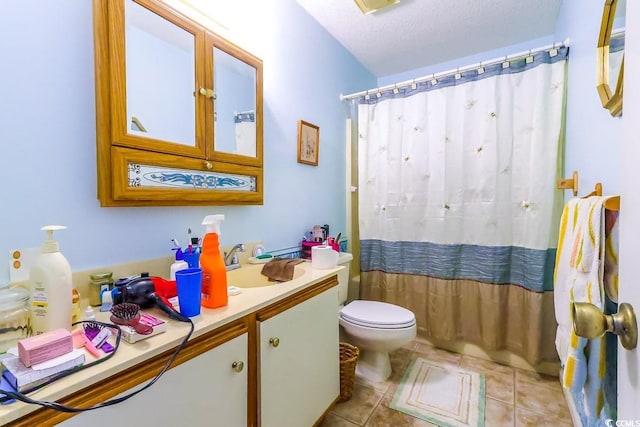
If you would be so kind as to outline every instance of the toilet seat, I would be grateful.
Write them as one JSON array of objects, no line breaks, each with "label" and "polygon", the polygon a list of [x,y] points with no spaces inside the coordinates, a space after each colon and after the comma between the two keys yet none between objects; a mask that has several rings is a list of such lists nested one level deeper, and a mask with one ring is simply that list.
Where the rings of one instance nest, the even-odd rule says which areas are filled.
[{"label": "toilet seat", "polygon": [[384,302],[356,300],[344,307],[340,312],[340,317],[345,321],[357,325],[371,328],[382,329],[399,329],[411,327],[416,323],[414,313],[402,307]]}]

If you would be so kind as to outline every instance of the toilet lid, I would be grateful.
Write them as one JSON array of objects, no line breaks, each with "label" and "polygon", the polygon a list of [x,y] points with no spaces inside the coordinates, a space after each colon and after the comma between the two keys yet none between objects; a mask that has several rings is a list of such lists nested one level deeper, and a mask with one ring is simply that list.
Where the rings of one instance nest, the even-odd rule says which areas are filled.
[{"label": "toilet lid", "polygon": [[376,328],[386,328],[393,329],[409,327],[415,324],[415,315],[411,311],[399,306],[383,302],[356,300],[344,307],[340,312],[340,316],[347,321],[358,325]]}]

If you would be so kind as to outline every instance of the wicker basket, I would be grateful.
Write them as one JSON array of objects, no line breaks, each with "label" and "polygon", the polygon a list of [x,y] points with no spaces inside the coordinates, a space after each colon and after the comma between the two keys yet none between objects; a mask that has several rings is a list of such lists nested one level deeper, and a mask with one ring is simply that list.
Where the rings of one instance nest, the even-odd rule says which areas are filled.
[{"label": "wicker basket", "polygon": [[359,354],[359,349],[356,347],[347,343],[341,342],[340,345],[340,394],[338,402],[343,402],[349,400],[352,395],[355,377],[355,370],[357,361]]}]

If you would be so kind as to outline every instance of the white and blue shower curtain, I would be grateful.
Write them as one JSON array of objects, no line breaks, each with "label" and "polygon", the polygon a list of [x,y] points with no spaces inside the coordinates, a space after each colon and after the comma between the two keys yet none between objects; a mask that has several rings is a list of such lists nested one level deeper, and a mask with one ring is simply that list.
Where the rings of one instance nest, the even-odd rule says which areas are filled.
[{"label": "white and blue shower curtain", "polygon": [[437,340],[472,342],[490,350],[508,350],[520,355],[533,364],[557,358],[554,347],[553,272],[559,220],[562,207],[562,193],[555,188],[562,162],[563,118],[568,47],[536,53],[532,62],[523,59],[484,67],[484,72],[470,71],[360,98],[358,108],[358,166],[361,297],[386,301],[404,306],[415,312],[420,335]]}]

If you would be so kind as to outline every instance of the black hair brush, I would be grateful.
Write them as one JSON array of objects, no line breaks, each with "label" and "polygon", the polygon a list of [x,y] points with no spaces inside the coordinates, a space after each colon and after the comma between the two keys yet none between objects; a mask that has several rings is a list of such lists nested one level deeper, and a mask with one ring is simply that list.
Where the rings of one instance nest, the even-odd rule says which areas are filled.
[{"label": "black hair brush", "polygon": [[140,323],[140,314],[139,312],[140,308],[137,304],[124,302],[126,303],[115,304],[110,310],[112,314],[109,320],[118,325],[124,325],[133,327],[138,334],[145,335],[150,335],[153,331],[153,327],[142,323]]}]

